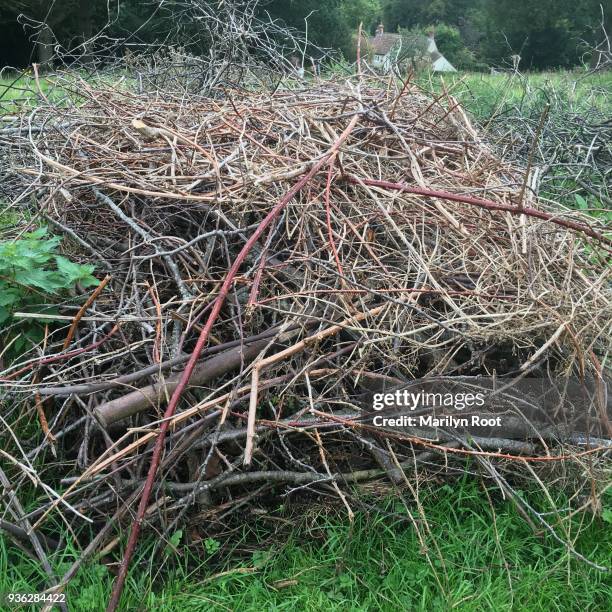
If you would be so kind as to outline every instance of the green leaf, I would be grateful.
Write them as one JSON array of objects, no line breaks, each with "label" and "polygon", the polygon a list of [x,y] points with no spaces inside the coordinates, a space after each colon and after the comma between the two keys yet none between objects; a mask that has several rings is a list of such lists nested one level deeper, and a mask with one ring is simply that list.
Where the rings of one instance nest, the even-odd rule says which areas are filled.
[{"label": "green leaf", "polygon": [[56,256],[55,258],[58,270],[62,275],[66,277],[72,281],[77,281],[86,274],[80,264],[72,262],[66,258],[62,256]]},{"label": "green leaf", "polygon": [[211,555],[218,551],[221,545],[220,544],[216,539],[210,537],[205,539],[204,544],[206,551]]},{"label": "green leaf", "polygon": [[5,289],[0,287],[0,306],[10,306],[14,304],[18,303],[21,298],[20,292],[15,288],[9,288]]},{"label": "green leaf", "polygon": [[58,289],[69,287],[58,275],[43,269],[30,269],[28,270],[19,270],[15,272],[14,280],[17,284],[27,287],[33,287],[41,289],[49,293],[56,293]]},{"label": "green leaf", "polygon": [[173,533],[169,540],[170,545],[176,548],[179,544],[183,534],[183,531],[179,529]]},{"label": "green leaf", "polygon": [[17,352],[19,354],[22,352],[25,347],[27,343],[26,339],[22,336],[19,336],[15,341],[13,345],[13,350]]},{"label": "green leaf", "polygon": [[99,282],[91,275],[94,269],[94,265],[80,264],[73,262],[62,256],[56,256],[56,261],[58,268],[58,272],[61,274],[72,284],[79,282],[83,285],[90,286]]},{"label": "green leaf", "polygon": [[90,274],[86,274],[88,275],[82,277],[79,282],[82,287],[85,288],[96,286],[100,284],[100,280]]},{"label": "green leaf", "polygon": [[578,194],[575,194],[575,198],[578,208],[582,210],[586,210],[588,209],[588,205],[586,200],[585,199],[585,198]]},{"label": "green leaf", "polygon": [[[78,283],[84,288],[97,285],[99,281],[93,276],[94,266],[76,263],[57,253],[61,240],[60,236],[49,236],[46,227],[42,227],[15,240],[0,241],[0,324],[6,324],[9,320],[13,325],[12,337],[17,338],[10,348],[7,358],[10,361],[28,348],[30,343],[39,343],[43,336],[44,325],[57,321],[58,308],[47,303],[55,300],[49,298],[63,297]],[[24,310],[46,316],[33,320],[12,319],[12,313],[19,310]]]},{"label": "green leaf", "polygon": [[28,329],[23,333],[26,340],[33,344],[37,344],[41,342],[44,338],[44,333],[40,326],[32,327]]},{"label": "green leaf", "polygon": [[3,307],[5,306],[0,306],[0,325],[5,323],[6,321],[10,319],[10,313],[7,308]]},{"label": "green leaf", "polygon": [[180,543],[183,533],[183,531],[179,529],[179,530],[175,531],[169,539],[167,544],[164,550],[164,555],[168,556],[173,553],[178,553],[177,548]]},{"label": "green leaf", "polygon": [[24,234],[24,238],[35,240],[39,240],[46,236],[48,231],[47,227],[41,227],[36,230],[35,231]]}]

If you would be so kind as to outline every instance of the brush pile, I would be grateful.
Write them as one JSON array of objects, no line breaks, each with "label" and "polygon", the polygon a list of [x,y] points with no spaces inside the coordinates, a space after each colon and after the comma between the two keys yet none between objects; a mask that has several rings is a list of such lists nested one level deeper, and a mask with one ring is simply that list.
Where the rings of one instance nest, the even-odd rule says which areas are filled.
[{"label": "brush pile", "polygon": [[[461,435],[440,428],[424,433],[362,425],[374,393],[426,377],[440,381],[485,376],[540,378],[573,375],[601,382],[605,377],[612,313],[608,264],[612,242],[603,225],[588,216],[543,205],[532,191],[524,171],[500,161],[450,95],[432,99],[413,85],[365,79],[282,85],[272,93],[227,88],[209,96],[135,93],[124,87],[78,85],[79,102],[44,102],[0,131],[5,191],[14,203],[31,207],[31,227],[43,224],[64,237],[64,248],[70,259],[94,264],[102,285],[61,309],[43,342],[1,372],[4,423],[41,420],[37,435],[22,436],[17,427],[1,433],[13,492],[31,480],[39,485],[37,507],[22,516],[7,498],[14,524],[46,529],[61,517],[73,528],[92,522],[98,531],[82,558],[108,545],[117,525],[129,526],[157,448],[160,453],[144,523],[167,535],[188,521],[223,523],[228,515],[256,499],[299,491],[330,492],[351,505],[347,484],[388,478],[400,487],[417,464],[444,474],[462,473],[468,454],[507,491],[512,489],[506,475],[518,465],[557,465],[571,458],[591,461],[591,475],[603,468],[609,436],[605,404],[592,414],[594,441],[574,433]],[[181,381],[187,362],[195,366],[184,388]],[[17,312],[17,321],[37,314]]]}]

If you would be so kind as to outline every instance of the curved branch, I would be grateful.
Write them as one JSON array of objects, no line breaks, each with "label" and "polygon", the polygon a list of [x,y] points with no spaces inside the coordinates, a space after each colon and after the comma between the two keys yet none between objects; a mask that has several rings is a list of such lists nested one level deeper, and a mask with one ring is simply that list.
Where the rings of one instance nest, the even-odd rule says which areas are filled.
[{"label": "curved branch", "polygon": [[468,204],[489,210],[496,210],[508,212],[518,215],[524,215],[544,220],[572,230],[580,232],[601,242],[607,250],[612,251],[612,240],[588,225],[564,219],[560,219],[549,213],[529,207],[520,208],[516,206],[449,192],[433,190],[413,186],[403,183],[395,183],[388,181],[347,176],[347,180],[353,184],[361,184],[389,190],[393,190]]}]

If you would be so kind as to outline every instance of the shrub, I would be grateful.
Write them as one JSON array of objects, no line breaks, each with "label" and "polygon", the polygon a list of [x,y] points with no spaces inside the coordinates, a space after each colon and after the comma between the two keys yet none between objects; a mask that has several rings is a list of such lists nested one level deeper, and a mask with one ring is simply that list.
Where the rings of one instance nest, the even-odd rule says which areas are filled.
[{"label": "shrub", "polygon": [[41,228],[16,240],[0,241],[0,326],[5,327],[7,331],[2,332],[0,327],[0,338],[5,345],[12,340],[11,355],[20,354],[28,344],[40,341],[43,329],[40,321],[17,321],[13,319],[13,312],[35,308],[37,312],[48,314],[51,320],[56,311],[51,304],[65,297],[79,285],[84,288],[98,284],[98,280],[92,276],[94,266],[75,263],[57,253],[61,238],[54,236],[47,236],[47,228]]}]

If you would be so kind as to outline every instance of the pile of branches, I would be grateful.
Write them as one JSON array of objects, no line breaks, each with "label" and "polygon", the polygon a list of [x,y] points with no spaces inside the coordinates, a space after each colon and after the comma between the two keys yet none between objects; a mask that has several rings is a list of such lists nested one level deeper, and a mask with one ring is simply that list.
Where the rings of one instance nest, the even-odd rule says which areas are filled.
[{"label": "pile of branches", "polygon": [[[71,259],[95,263],[101,284],[77,306],[65,304],[42,342],[0,374],[4,399],[2,445],[10,468],[1,474],[12,495],[1,498],[16,529],[33,535],[43,556],[42,534],[60,519],[77,533],[88,522],[95,526],[95,538],[80,542],[84,554],[61,580],[63,585],[94,552],[113,548],[114,529],[134,523],[120,575],[124,576],[142,524],[165,536],[195,517],[209,526],[254,500],[306,491],[337,495],[350,509],[352,484],[386,479],[401,487],[416,465],[445,474],[461,474],[469,456],[537,521],[556,531],[513,491],[510,475],[521,466],[551,466],[588,460],[591,477],[604,467],[609,445],[605,408],[598,416],[600,439],[531,431],[519,437],[457,435],[442,428],[424,433],[363,426],[363,415],[372,409],[371,394],[423,378],[442,380],[480,375],[545,377],[571,373],[586,378],[604,380],[612,314],[608,265],[612,243],[602,224],[585,215],[537,202],[522,171],[496,157],[452,96],[429,97],[413,84],[365,79],[285,84],[272,92],[226,89],[217,96],[138,94],[125,87],[79,84],[79,103],[44,101],[0,131],[6,174],[4,186],[14,202],[30,208],[32,224],[45,223],[65,237],[65,248]],[[38,505],[26,513],[19,502],[21,488],[33,480],[39,487]],[[26,437],[8,424],[38,418],[42,433]]]}]

